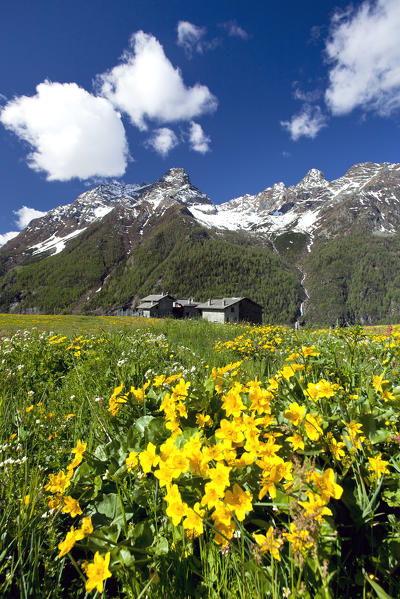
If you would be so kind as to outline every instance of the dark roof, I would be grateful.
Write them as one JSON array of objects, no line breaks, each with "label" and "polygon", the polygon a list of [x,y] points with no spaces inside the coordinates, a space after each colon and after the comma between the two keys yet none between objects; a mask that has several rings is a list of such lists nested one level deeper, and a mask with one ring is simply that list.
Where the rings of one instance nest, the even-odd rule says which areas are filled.
[{"label": "dark roof", "polygon": [[178,304],[183,307],[184,306],[198,307],[198,302],[193,301],[195,300],[184,298],[176,298],[175,301],[176,304]]},{"label": "dark roof", "polygon": [[146,302],[157,302],[166,297],[168,297],[174,300],[175,298],[169,294],[163,294],[159,295],[155,294],[153,295],[149,295],[141,299],[141,303]]},{"label": "dark roof", "polygon": [[237,297],[229,298],[211,299],[206,302],[201,303],[196,306],[201,309],[214,310],[222,310],[235,304],[239,302],[244,299],[248,299],[249,298]]},{"label": "dark roof", "polygon": [[200,309],[205,310],[214,310],[221,311],[242,301],[242,300],[246,300],[262,309],[262,306],[249,298],[245,297],[229,297],[231,298],[211,299],[206,302],[200,303],[196,306]]},{"label": "dark roof", "polygon": [[157,301],[142,301],[137,307],[137,309],[150,309],[153,307],[154,307],[158,306],[159,302]]}]

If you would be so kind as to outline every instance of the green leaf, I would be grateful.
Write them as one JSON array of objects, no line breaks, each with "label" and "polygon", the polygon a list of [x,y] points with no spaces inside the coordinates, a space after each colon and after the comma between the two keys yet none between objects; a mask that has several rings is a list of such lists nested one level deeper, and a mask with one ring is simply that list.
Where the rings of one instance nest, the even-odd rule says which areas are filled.
[{"label": "green leaf", "polygon": [[160,555],[164,555],[168,554],[169,549],[169,545],[167,539],[164,537],[160,537],[157,542],[153,549],[154,551],[154,555],[158,556]]},{"label": "green leaf", "polygon": [[107,494],[109,495],[104,495],[102,500],[98,503],[96,507],[98,512],[104,515],[112,521],[118,517],[121,516],[121,512],[120,503],[118,495],[114,493]]},{"label": "green leaf", "polygon": [[150,415],[148,415],[140,418],[136,421],[135,426],[136,430],[143,435],[145,431],[145,430],[153,419],[154,417]]},{"label": "green leaf", "polygon": [[132,536],[135,540],[135,546],[142,549],[150,546],[154,539],[154,534],[153,527],[148,521],[144,521],[137,524],[134,529]]},{"label": "green leaf", "polygon": [[379,599],[393,599],[393,597],[392,597],[386,593],[378,583],[370,578],[368,574],[364,573],[365,578],[369,583],[375,591]]}]

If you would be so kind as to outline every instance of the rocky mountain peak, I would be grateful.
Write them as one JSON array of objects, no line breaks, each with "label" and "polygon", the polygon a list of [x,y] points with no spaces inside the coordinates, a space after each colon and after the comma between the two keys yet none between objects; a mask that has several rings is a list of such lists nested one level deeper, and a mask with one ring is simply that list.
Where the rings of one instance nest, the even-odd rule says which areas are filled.
[{"label": "rocky mountain peak", "polygon": [[328,185],[328,183],[325,179],[323,173],[319,170],[314,168],[309,170],[305,176],[299,183],[297,186],[305,187],[309,188],[314,187],[319,187]]},{"label": "rocky mountain peak", "polygon": [[191,183],[189,176],[183,168],[170,168],[159,180],[160,183],[165,183],[173,187],[179,187],[185,185],[190,185]]}]

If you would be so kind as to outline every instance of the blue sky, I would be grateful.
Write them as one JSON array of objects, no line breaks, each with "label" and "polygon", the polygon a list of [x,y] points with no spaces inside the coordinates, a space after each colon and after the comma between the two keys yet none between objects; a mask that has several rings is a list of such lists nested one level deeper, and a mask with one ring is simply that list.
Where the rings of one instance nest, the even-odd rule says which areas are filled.
[{"label": "blue sky", "polygon": [[278,181],[295,185],[311,167],[321,169],[329,181],[342,175],[351,165],[361,162],[399,162],[398,152],[400,93],[400,4],[399,0],[348,1],[288,0],[284,2],[219,0],[196,2],[189,0],[67,0],[6,0],[2,5],[0,28],[0,175],[1,179],[0,244],[8,232],[20,230],[35,214],[72,201],[80,192],[102,180],[117,179],[129,183],[157,180],[169,167],[185,167],[193,182],[217,204],[245,193],[256,193]]}]

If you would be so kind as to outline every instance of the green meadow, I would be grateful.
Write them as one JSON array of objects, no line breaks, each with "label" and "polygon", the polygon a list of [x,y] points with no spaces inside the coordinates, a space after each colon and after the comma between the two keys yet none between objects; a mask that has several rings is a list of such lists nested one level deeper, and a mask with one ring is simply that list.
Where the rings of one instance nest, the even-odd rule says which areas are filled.
[{"label": "green meadow", "polygon": [[293,331],[279,326],[215,325],[205,322],[81,316],[29,316],[0,314],[0,597],[70,598],[85,597],[170,599],[181,598],[283,598],[333,599],[351,596],[365,599],[397,597],[400,580],[400,444],[399,421],[400,395],[400,333],[396,327]]}]

